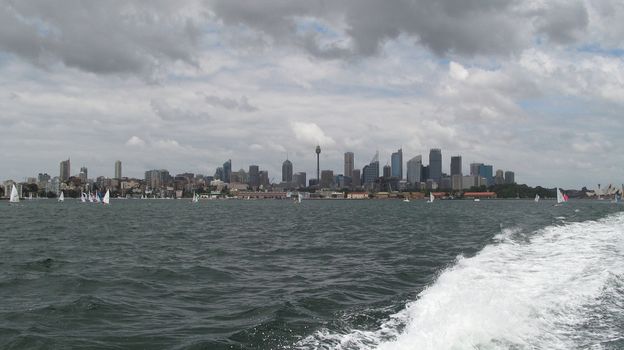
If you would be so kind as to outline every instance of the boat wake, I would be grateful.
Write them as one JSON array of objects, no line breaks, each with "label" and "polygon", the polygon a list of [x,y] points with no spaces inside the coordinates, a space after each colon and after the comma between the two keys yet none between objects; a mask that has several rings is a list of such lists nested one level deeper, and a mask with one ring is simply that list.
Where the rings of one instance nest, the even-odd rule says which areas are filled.
[{"label": "boat wake", "polygon": [[401,311],[391,316],[376,330],[352,330],[347,333],[335,333],[323,329],[296,344],[299,349],[436,349],[566,349],[587,348],[598,349],[624,346],[624,233],[624,214],[619,213],[600,220],[551,226],[524,236],[516,230],[505,230],[495,238],[493,243],[471,258],[459,257],[455,265],[441,273],[437,280]]}]

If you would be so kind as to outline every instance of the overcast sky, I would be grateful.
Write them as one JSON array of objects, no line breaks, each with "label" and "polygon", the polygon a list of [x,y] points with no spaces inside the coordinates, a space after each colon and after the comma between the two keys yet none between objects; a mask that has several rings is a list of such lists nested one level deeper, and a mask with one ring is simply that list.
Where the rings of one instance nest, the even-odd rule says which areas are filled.
[{"label": "overcast sky", "polygon": [[174,174],[187,171],[212,175],[217,167],[231,157],[234,171],[256,163],[279,182],[282,162],[288,156],[297,171],[306,171],[310,179],[315,168],[315,144],[322,145],[321,168],[342,173],[343,152],[353,151],[359,169],[379,151],[381,166],[389,162],[390,153],[402,146],[405,161],[421,153],[427,164],[430,148],[442,148],[444,172],[449,170],[450,155],[462,155],[464,174],[472,161],[492,164],[494,169],[515,170],[517,182],[535,185],[575,187],[624,182],[624,4],[621,0],[563,1],[527,0],[399,0],[395,1],[367,0],[158,1],[0,0],[0,179],[22,180],[43,171],[58,176],[60,160],[71,157],[73,175],[86,165],[90,176],[114,176],[114,160],[122,160],[125,176],[142,177],[146,169],[165,168]]}]

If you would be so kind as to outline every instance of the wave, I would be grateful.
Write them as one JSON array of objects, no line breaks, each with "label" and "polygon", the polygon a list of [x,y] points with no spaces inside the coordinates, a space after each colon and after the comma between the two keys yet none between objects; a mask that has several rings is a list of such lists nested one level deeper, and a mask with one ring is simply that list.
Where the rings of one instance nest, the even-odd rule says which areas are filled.
[{"label": "wave", "polygon": [[343,333],[322,330],[300,341],[296,346],[301,349],[377,349],[381,350],[420,349],[444,350],[475,349],[545,349],[606,348],[623,343],[624,295],[624,214],[619,213],[600,220],[550,226],[524,236],[516,229],[506,229],[478,254],[469,258],[459,257],[454,265],[442,272],[434,283],[419,294],[416,300],[407,304],[403,310],[391,316],[376,330],[353,330]]}]

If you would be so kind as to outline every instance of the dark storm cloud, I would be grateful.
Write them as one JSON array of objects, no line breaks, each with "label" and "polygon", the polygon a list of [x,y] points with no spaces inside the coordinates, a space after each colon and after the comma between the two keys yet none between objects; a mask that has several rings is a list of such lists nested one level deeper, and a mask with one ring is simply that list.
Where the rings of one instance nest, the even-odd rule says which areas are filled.
[{"label": "dark storm cloud", "polygon": [[97,1],[60,0],[52,1],[20,1],[0,2],[0,50],[11,53],[38,65],[52,64],[61,61],[64,65],[85,71],[103,74],[138,74],[146,76],[152,75],[164,64],[175,61],[180,61],[190,64],[195,64],[194,58],[195,46],[198,32],[192,20],[179,14],[179,2],[152,1],[148,2],[135,1],[107,1],[105,4]]}]

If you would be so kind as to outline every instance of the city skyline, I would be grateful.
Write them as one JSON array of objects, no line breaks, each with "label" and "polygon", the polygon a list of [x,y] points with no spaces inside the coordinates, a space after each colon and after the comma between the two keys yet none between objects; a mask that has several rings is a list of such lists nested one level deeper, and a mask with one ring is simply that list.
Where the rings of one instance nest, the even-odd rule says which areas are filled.
[{"label": "city skyline", "polygon": [[[406,160],[437,146],[449,155],[461,154],[464,167],[471,162],[485,162],[501,169],[514,169],[526,184],[575,188],[602,183],[621,183],[624,175],[622,154],[624,126],[618,113],[624,101],[623,5],[615,1],[456,3],[342,3],[296,2],[292,7],[270,0],[257,7],[241,2],[220,0],[201,2],[183,0],[175,3],[126,1],[109,5],[103,13],[90,3],[57,3],[53,10],[46,3],[8,2],[0,5],[0,78],[0,107],[2,178],[20,180],[44,170],[54,174],[59,161],[70,156],[75,170],[84,164],[92,174],[115,176],[109,165],[121,158],[124,176],[140,177],[145,169],[166,168],[174,172],[211,173],[227,159],[233,159],[233,171],[255,163],[278,177],[287,152],[295,170],[315,174],[315,161],[309,150],[319,144],[322,148],[321,167],[342,172],[344,151],[355,152],[355,167],[362,168],[379,149],[382,169],[393,152],[403,149],[404,175]],[[449,171],[446,159],[442,168]]]}]

